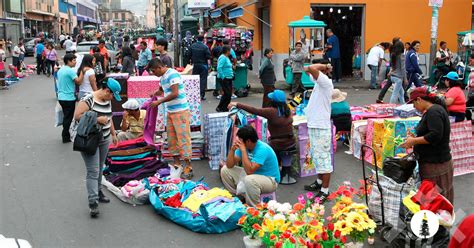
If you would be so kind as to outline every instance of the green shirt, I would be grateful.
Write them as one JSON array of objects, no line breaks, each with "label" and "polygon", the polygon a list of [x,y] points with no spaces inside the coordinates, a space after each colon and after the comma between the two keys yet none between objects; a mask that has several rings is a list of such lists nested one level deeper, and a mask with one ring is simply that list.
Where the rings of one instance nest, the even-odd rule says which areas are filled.
[{"label": "green shirt", "polygon": [[341,102],[333,102],[331,105],[331,116],[342,114],[350,114],[350,106],[348,102],[347,101],[343,101]]},{"label": "green shirt", "polygon": [[71,67],[67,66],[63,66],[58,72],[58,81],[57,85],[58,91],[58,100],[67,101],[74,101],[76,100],[75,91],[75,84],[74,80],[78,77],[75,71]]}]

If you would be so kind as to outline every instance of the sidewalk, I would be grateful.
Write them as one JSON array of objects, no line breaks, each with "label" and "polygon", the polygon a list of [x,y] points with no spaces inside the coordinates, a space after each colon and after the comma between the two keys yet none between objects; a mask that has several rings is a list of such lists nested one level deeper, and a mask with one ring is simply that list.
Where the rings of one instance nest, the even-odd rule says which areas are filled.
[{"label": "sidewalk", "polygon": [[[334,87],[340,89],[359,89],[363,88],[368,89],[370,83],[371,82],[360,79],[344,78],[341,83],[336,83],[335,82]],[[248,82],[251,88],[250,87],[250,92],[255,93],[263,93],[263,87],[258,78],[256,71],[248,71]],[[277,81],[275,85],[276,89],[286,90],[290,91],[290,85],[289,85],[284,81]]]}]

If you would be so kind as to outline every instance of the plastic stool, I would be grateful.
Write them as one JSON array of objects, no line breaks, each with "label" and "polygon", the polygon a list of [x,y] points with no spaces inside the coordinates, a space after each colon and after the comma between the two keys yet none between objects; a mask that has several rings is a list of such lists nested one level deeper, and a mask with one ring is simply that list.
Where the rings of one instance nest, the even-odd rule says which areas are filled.
[{"label": "plastic stool", "polygon": [[276,192],[270,192],[272,193],[261,194],[260,197],[260,202],[268,203],[271,200],[276,200]]},{"label": "plastic stool", "polygon": [[282,167],[280,184],[287,185],[294,184],[297,182],[296,178],[292,177],[291,174],[291,168],[293,160],[294,154],[298,153],[297,152],[295,148],[292,149],[287,151],[281,151],[279,154],[281,159]]}]

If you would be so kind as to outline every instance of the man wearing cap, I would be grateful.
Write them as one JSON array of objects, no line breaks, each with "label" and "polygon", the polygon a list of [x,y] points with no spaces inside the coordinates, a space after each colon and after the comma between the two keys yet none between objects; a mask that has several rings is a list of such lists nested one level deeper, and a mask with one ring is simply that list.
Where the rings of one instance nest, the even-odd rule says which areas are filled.
[{"label": "man wearing cap", "polygon": [[58,72],[58,78],[57,85],[58,91],[57,95],[58,101],[62,108],[64,116],[63,121],[62,142],[65,143],[71,142],[70,137],[69,130],[74,114],[76,101],[75,90],[76,85],[80,85],[82,83],[84,76],[84,72],[80,70],[79,77],[77,74],[77,70],[72,69],[76,66],[76,56],[70,53],[65,55],[63,60],[65,64]]},{"label": "man wearing cap", "polygon": [[140,106],[137,100],[133,99],[130,99],[122,105],[123,109],[124,107],[123,118],[121,125],[121,131],[118,135],[118,140],[121,141],[133,139],[143,136],[144,128],[144,121],[146,114],[146,110],[140,110]]},{"label": "man wearing cap", "polygon": [[332,81],[327,75],[331,72],[332,67],[328,60],[319,60],[314,64],[304,68],[305,72],[310,75],[310,80],[314,82],[314,87],[306,109],[308,132],[310,147],[310,152],[312,163],[315,167],[317,174],[317,180],[313,183],[309,185],[305,185],[305,190],[318,192],[316,196],[320,198],[321,202],[325,202],[329,194],[329,186],[331,174],[333,171],[333,160],[331,152],[332,147],[331,114],[331,103],[334,86]]},{"label": "man wearing cap", "polygon": [[167,118],[166,127],[170,154],[171,153],[174,159],[174,167],[181,167],[180,159],[184,160],[187,166],[184,168],[182,177],[190,180],[193,176],[191,162],[192,153],[190,123],[191,115],[189,109],[189,104],[185,92],[183,81],[179,73],[175,70],[167,67],[162,61],[157,58],[150,60],[149,67],[150,71],[156,76],[161,77],[160,82],[160,87],[155,93],[156,96],[161,96],[164,92],[164,97],[158,99],[150,104],[151,107],[156,107],[164,102],[166,109],[166,114]]}]

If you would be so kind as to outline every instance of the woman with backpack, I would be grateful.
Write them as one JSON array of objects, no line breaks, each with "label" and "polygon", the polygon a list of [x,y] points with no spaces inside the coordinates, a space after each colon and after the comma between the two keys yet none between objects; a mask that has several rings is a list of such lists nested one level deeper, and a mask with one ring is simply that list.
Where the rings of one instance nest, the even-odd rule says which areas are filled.
[{"label": "woman with backpack", "polygon": [[84,77],[82,82],[80,86],[79,87],[79,97],[77,98],[81,99],[86,95],[98,90],[96,79],[95,70],[94,70],[96,62],[96,58],[94,56],[87,54],[85,54],[82,60],[82,62],[78,70],[78,72],[84,72]]},{"label": "woman with backpack", "polygon": [[53,72],[54,74],[54,68],[57,63],[58,57],[57,51],[56,51],[51,43],[48,43],[45,50],[44,49],[45,65],[48,78],[49,77],[50,77]]}]

